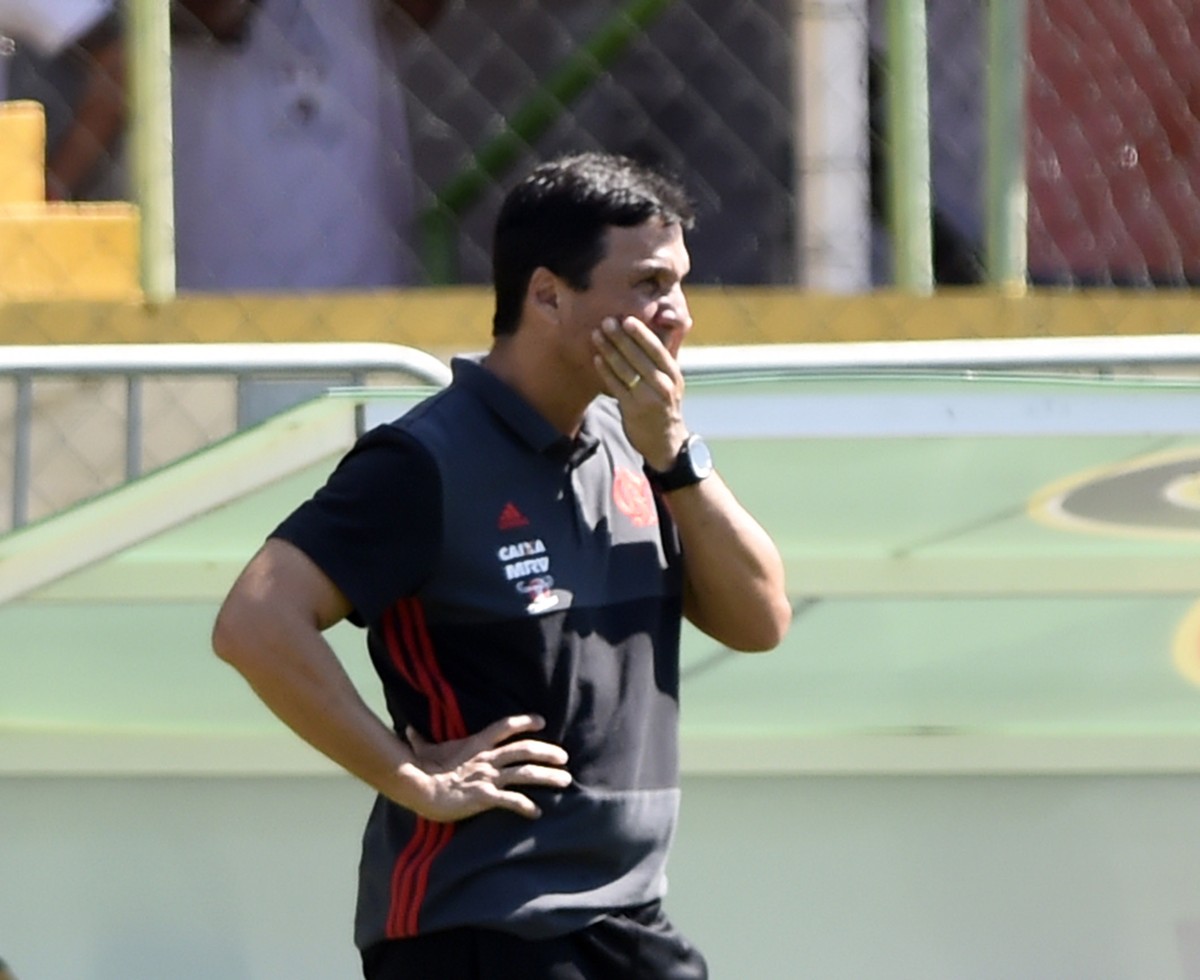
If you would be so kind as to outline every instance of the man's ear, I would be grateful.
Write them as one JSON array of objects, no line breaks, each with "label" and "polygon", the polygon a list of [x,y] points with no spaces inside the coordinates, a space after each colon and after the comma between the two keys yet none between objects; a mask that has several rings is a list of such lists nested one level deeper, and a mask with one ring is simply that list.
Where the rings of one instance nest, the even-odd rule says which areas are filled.
[{"label": "man's ear", "polygon": [[539,266],[531,274],[527,297],[528,303],[543,317],[555,320],[559,317],[561,281],[557,276],[544,266]]}]

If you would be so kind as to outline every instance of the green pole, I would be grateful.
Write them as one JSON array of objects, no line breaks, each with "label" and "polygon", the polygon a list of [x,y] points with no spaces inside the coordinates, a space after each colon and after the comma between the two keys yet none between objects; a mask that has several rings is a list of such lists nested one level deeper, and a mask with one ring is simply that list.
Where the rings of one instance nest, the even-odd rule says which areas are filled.
[{"label": "green pole", "polygon": [[450,283],[456,278],[455,256],[458,218],[481,196],[485,189],[509,168],[562,113],[565,109],[613,64],[638,34],[644,31],[673,0],[629,0],[597,33],[574,52],[507,120],[503,129],[477,152],[472,161],[447,184],[421,220],[427,270],[432,283]]},{"label": "green pole", "polygon": [[887,0],[886,15],[888,74],[888,133],[890,137],[888,203],[896,286],[919,293],[931,292],[934,286],[932,260],[932,218],[926,16],[924,0]]},{"label": "green pole", "polygon": [[129,95],[130,113],[129,142],[134,199],[140,210],[140,252],[142,289],[146,299],[153,304],[168,301],[176,295],[175,267],[169,0],[127,0],[129,47]]},{"label": "green pole", "polygon": [[1027,279],[1027,192],[1025,162],[1025,124],[1027,0],[989,0],[987,17],[987,72],[985,246],[986,273],[989,283],[1009,291],[1024,291]]}]

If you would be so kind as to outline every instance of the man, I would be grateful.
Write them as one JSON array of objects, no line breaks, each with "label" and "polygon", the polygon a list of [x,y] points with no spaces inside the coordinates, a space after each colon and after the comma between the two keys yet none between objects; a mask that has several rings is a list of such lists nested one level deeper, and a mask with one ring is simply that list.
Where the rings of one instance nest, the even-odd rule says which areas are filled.
[{"label": "man", "polygon": [[[664,866],[678,807],[678,661],[681,613],[717,640],[739,650],[765,650],[778,644],[791,620],[780,556],[765,532],[737,502],[684,422],[679,348],[692,323],[682,286],[690,264],[683,237],[691,209],[678,185],[623,158],[588,153],[545,164],[507,195],[494,236],[494,344],[480,363],[456,359],[454,383],[397,421],[365,435],[316,496],[285,520],[237,580],[217,619],[213,646],[296,733],[380,792],[364,838],[356,932],[367,978],[503,979],[704,978],[705,962],[663,915]],[[395,727],[383,723],[361,701],[320,632],[345,616],[363,625]]]}]

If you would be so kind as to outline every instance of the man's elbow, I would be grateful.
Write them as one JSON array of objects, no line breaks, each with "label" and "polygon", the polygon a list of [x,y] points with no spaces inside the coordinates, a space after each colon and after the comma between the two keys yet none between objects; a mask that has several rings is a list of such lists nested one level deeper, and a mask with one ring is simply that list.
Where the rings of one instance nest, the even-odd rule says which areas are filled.
[{"label": "man's elbow", "polygon": [[744,625],[738,636],[732,641],[727,641],[727,645],[738,652],[749,653],[761,653],[771,651],[781,644],[786,635],[791,623],[792,611],[790,603],[784,597],[775,602],[762,614]]},{"label": "man's elbow", "polygon": [[234,596],[230,596],[221,607],[214,622],[211,634],[211,646],[217,657],[226,663],[240,670],[244,668],[248,653],[254,647],[247,639],[247,613],[241,608],[243,604]]}]

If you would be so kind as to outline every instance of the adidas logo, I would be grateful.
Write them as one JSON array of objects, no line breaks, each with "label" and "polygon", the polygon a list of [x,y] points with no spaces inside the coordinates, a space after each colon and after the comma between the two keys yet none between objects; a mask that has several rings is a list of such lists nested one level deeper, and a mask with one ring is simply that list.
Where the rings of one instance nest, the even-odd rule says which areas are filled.
[{"label": "adidas logo", "polygon": [[499,530],[509,530],[529,525],[529,519],[523,515],[519,509],[511,501],[506,503],[499,516],[497,525]]}]

